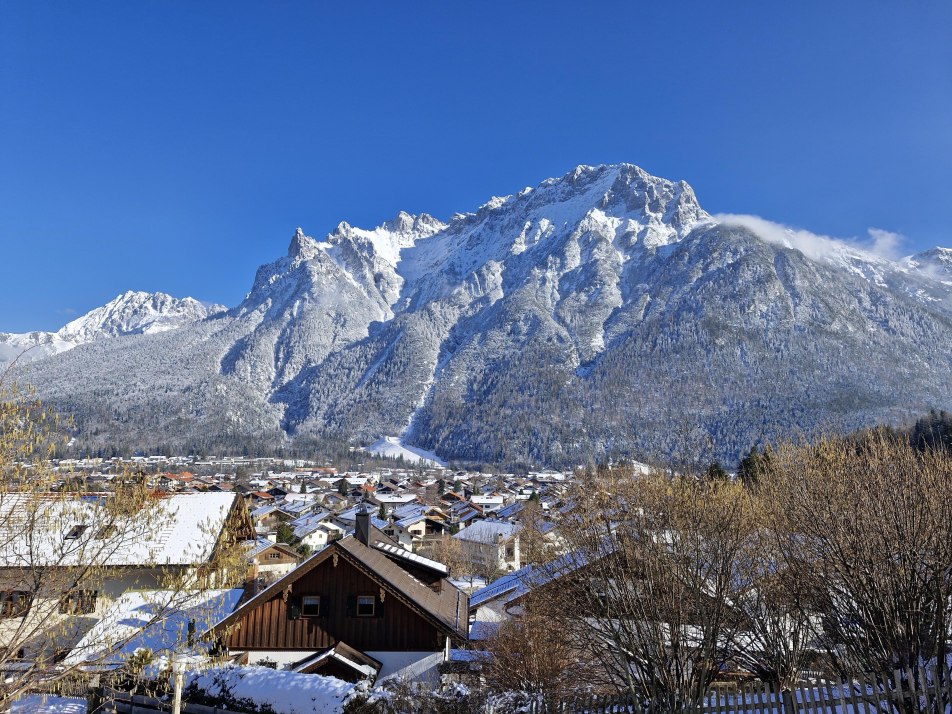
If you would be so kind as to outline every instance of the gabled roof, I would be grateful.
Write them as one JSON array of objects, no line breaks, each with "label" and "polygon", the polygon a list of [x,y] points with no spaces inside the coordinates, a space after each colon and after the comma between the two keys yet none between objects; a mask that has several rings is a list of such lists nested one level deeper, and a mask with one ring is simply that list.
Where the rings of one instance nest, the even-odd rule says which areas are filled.
[{"label": "gabled roof", "polygon": [[523,510],[524,506],[523,502],[517,502],[498,510],[495,514],[497,518],[509,518],[516,515]]},{"label": "gabled roof", "polygon": [[297,552],[285,543],[277,543],[260,537],[255,540],[242,541],[241,546],[246,549],[246,558],[250,560],[256,557],[269,549],[274,548],[283,552],[288,555],[296,558],[300,558]]},{"label": "gabled roof", "polygon": [[426,520],[427,516],[421,513],[402,518],[394,522],[394,525],[400,528],[407,528],[415,524]]},{"label": "gabled roof", "polygon": [[213,629],[218,630],[238,621],[242,616],[280,593],[336,553],[394,595],[412,609],[434,624],[440,631],[457,638],[466,639],[468,626],[468,596],[446,580],[438,593],[413,576],[375,545],[393,544],[388,538],[377,530],[372,529],[371,540],[376,547],[366,546],[353,536],[348,536],[325,545],[299,566],[244,603],[229,616],[219,622]]}]

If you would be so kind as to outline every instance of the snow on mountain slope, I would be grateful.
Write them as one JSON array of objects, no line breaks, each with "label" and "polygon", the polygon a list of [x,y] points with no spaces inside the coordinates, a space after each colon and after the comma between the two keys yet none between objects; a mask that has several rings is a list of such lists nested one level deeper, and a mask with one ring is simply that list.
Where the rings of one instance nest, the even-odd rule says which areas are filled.
[{"label": "snow on mountain slope", "polygon": [[149,334],[176,329],[184,325],[201,320],[226,308],[219,305],[208,306],[190,297],[179,299],[163,293],[149,293],[138,291],[127,291],[103,306],[95,309],[70,322],[56,332],[0,333],[0,369],[14,360],[25,362],[35,361],[70,350],[79,345],[106,338],[138,334]]},{"label": "snow on mountain slope", "polygon": [[102,340],[57,360],[56,370],[39,364],[23,371],[45,396],[106,438],[146,440],[157,434],[177,444],[226,445],[333,439],[369,445],[388,435],[448,459],[560,465],[627,456],[733,459],[761,438],[899,420],[926,407],[952,407],[952,287],[943,279],[944,251],[895,262],[854,245],[794,232],[777,234],[768,224],[706,214],[688,184],[653,177],[634,165],[622,164],[577,169],[441,222],[427,215],[404,214],[369,231],[343,223],[320,241],[296,231],[285,256],[259,269],[245,301],[228,312],[177,330],[125,340]]},{"label": "snow on mountain slope", "polygon": [[379,457],[397,459],[402,458],[405,462],[413,464],[421,464],[446,468],[446,463],[433,453],[425,450],[403,444],[399,437],[386,436],[363,449],[368,453]]},{"label": "snow on mountain slope", "polygon": [[946,285],[952,285],[952,249],[939,247],[902,259],[902,265],[912,271],[916,271],[932,279],[937,280]]}]

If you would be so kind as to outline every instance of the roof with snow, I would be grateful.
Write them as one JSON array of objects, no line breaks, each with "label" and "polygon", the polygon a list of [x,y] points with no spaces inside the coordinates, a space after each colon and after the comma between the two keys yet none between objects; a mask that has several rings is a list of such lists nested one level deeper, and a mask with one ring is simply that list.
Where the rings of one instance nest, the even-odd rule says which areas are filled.
[{"label": "roof with snow", "polygon": [[577,570],[590,562],[584,554],[573,552],[561,556],[543,565],[528,565],[511,573],[504,575],[482,588],[476,590],[470,597],[470,608],[476,608],[488,602],[499,599],[504,603],[508,603],[535,589]]},{"label": "roof with snow", "polygon": [[419,555],[401,547],[379,541],[373,542],[373,547],[386,553],[391,556],[432,570],[446,577],[449,573],[449,568],[445,565],[439,562]]},{"label": "roof with snow", "polygon": [[506,540],[515,536],[521,528],[520,524],[515,524],[487,519],[478,521],[457,533],[453,537],[467,542],[488,543],[493,543],[501,539]]},{"label": "roof with snow", "polygon": [[[132,515],[118,514],[111,495],[57,497],[46,500],[19,494],[8,494],[0,500],[0,530],[8,531],[0,534],[0,567],[70,566],[90,561],[115,566],[192,565],[208,561],[222,533],[228,516],[238,497],[233,492],[206,492],[190,494],[175,494],[147,502],[145,506]],[[34,524],[25,529],[27,518]]]},{"label": "roof with snow", "polygon": [[120,596],[108,609],[101,619],[83,636],[63,662],[67,666],[86,663],[107,669],[120,666],[139,649],[148,649],[156,655],[182,649],[188,645],[190,623],[194,643],[200,642],[200,638],[214,624],[234,610],[243,593],[241,589],[181,592],[166,590],[129,591]]}]

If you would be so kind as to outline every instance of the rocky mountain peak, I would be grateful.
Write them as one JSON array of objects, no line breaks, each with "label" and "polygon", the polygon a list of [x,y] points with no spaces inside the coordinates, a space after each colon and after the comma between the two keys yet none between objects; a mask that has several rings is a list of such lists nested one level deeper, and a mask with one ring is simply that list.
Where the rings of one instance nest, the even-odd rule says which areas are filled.
[{"label": "rocky mountain peak", "polygon": [[319,249],[316,241],[305,234],[302,228],[298,227],[292,236],[287,253],[289,259],[297,261],[308,260],[314,257]]}]

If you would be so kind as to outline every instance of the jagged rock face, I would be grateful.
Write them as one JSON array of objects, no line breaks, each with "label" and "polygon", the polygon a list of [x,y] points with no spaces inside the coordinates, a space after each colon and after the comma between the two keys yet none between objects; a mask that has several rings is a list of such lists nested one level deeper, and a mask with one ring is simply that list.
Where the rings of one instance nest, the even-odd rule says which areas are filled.
[{"label": "jagged rock face", "polygon": [[107,338],[139,334],[152,334],[175,329],[204,319],[227,308],[219,305],[208,306],[190,297],[179,299],[163,293],[149,293],[138,291],[127,291],[106,304],[70,322],[56,332],[0,333],[0,369],[15,359],[19,361],[34,361],[69,350],[79,345]]},{"label": "jagged rock face", "polygon": [[733,459],[758,439],[900,419],[929,406],[947,407],[952,381],[952,303],[946,251],[937,250],[896,263],[841,246],[824,256],[810,256],[737,226],[719,224],[701,209],[690,186],[653,177],[633,165],[580,168],[442,223],[431,217],[403,214],[369,232],[342,223],[321,242],[296,231],[286,256],[259,269],[246,300],[226,313],[164,334],[96,342],[26,372],[42,393],[102,432],[146,439],[158,429],[180,444],[246,438],[295,439],[333,435],[363,443],[394,433],[450,459],[571,464],[615,456]]}]

